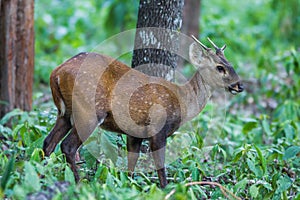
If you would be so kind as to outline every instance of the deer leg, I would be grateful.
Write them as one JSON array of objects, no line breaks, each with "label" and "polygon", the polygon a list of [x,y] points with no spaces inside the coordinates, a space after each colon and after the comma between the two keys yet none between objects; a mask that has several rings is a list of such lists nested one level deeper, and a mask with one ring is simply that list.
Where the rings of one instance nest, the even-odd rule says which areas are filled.
[{"label": "deer leg", "polygon": [[69,118],[68,118],[64,116],[60,117],[57,117],[57,119],[54,127],[44,141],[43,148],[43,150],[46,156],[49,156],[54,150],[56,146],[69,131],[72,127]]},{"label": "deer leg", "polygon": [[61,149],[64,154],[65,154],[66,160],[70,165],[71,169],[73,172],[75,177],[75,181],[78,182],[79,180],[79,175],[76,167],[75,158],[76,153],[79,147],[81,146],[82,142],[80,138],[77,133],[77,131],[75,127],[74,126],[72,130],[70,133],[63,141],[61,145]]},{"label": "deer leg", "polygon": [[161,188],[165,188],[168,183],[167,182],[165,168],[164,163],[165,165],[165,154],[166,140],[166,136],[163,134],[159,133],[151,138],[150,139],[150,148],[154,161],[157,172],[158,175]]},{"label": "deer leg", "polygon": [[135,137],[128,135],[127,136],[127,146],[128,156],[127,154],[128,162],[128,168],[130,176],[133,176],[134,169],[136,165],[138,159],[141,146],[143,140],[144,139]]}]

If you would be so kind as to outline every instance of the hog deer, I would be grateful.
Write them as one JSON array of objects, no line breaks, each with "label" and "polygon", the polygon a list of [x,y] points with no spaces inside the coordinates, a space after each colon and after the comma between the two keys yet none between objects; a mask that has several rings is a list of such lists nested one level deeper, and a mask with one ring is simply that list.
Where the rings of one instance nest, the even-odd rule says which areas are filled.
[{"label": "hog deer", "polygon": [[208,48],[194,37],[195,42],[189,46],[189,55],[191,63],[198,68],[195,74],[186,84],[178,85],[157,77],[152,77],[135,70],[116,60],[107,56],[95,53],[80,53],[62,64],[53,71],[50,78],[50,83],[53,99],[58,111],[56,124],[44,141],[43,149],[47,157],[54,151],[57,144],[65,137],[61,144],[61,149],[74,174],[77,182],[79,177],[75,163],[75,155],[77,150],[97,126],[106,130],[127,135],[128,171],[133,172],[138,159],[142,141],[148,139],[150,147],[159,179],[160,185],[163,189],[167,184],[165,169],[165,149],[167,137],[171,135],[184,123],[199,114],[204,107],[211,95],[212,91],[218,88],[224,88],[233,94],[243,92],[243,86],[239,77],[224,55],[225,46],[219,48],[208,38],[214,49]]}]

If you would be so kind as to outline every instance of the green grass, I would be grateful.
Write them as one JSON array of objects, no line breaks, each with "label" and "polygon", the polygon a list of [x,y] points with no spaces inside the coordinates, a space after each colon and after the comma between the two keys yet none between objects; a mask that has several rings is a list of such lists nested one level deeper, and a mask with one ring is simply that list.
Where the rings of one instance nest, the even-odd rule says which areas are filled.
[{"label": "green grass", "polygon": [[[81,155],[80,172],[81,180],[79,184],[74,184],[74,178],[59,148],[49,157],[45,158],[41,149],[43,141],[55,123],[56,113],[52,101],[43,102],[49,95],[48,77],[52,70],[63,61],[81,51],[89,51],[106,38],[123,30],[135,27],[137,7],[137,3],[123,3],[119,0],[74,2],[75,1],[53,1],[37,0],[35,10],[36,48],[34,109],[30,112],[14,110],[0,120],[0,183],[0,197],[11,199],[25,199],[29,194],[34,195],[42,191],[46,192],[57,184],[62,184],[66,181],[70,184],[65,191],[56,193],[55,199],[64,199],[66,195],[70,199],[163,199],[171,190],[176,189],[173,199],[225,199],[219,187],[201,186],[185,187],[185,183],[193,181],[211,181],[219,183],[239,197],[245,199],[300,199],[300,104],[299,93],[300,89],[299,22],[299,1],[282,2],[277,0],[259,1],[223,1],[219,0],[203,1],[201,19],[201,38],[208,36],[219,44],[227,43],[226,56],[234,65],[246,85],[246,91],[236,96],[226,95],[226,102],[222,101],[225,94],[221,93],[211,101],[200,115],[179,130],[178,135],[184,135],[188,145],[180,149],[181,155],[167,165],[168,178],[170,183],[164,190],[158,188],[157,174],[141,164],[140,169],[133,180],[125,171],[121,170],[124,154],[114,151],[118,149],[125,150],[124,135],[122,138],[110,133],[94,134],[80,151]],[[114,154],[113,161],[102,159],[98,163],[92,154],[91,150],[105,156]],[[106,149],[95,146],[101,141],[107,144]],[[168,140],[169,146],[177,140],[176,136]],[[123,13],[127,13],[125,18],[119,18]]]}]

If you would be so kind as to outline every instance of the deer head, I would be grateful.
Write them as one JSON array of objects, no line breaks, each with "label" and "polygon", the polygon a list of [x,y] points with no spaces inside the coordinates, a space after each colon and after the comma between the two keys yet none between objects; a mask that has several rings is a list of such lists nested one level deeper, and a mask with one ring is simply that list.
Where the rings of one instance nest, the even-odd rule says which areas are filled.
[{"label": "deer head", "polygon": [[197,67],[203,79],[205,84],[209,86],[213,89],[220,88],[224,88],[230,92],[230,93],[235,94],[242,92],[244,89],[239,77],[235,71],[232,66],[225,57],[224,52],[226,45],[220,48],[216,45],[208,38],[209,42],[213,45],[214,49],[209,48],[203,44],[193,36],[192,36],[196,43],[194,43],[190,46],[189,53],[191,62]]}]

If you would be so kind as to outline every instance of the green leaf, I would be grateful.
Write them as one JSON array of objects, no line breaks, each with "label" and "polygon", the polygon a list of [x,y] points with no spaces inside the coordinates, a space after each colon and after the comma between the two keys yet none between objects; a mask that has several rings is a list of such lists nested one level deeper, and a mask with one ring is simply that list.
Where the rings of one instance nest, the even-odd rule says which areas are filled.
[{"label": "green leaf", "polygon": [[290,124],[286,124],[284,127],[284,131],[287,139],[289,140],[293,140],[294,136],[295,136],[295,132],[294,127]]},{"label": "green leaf", "polygon": [[276,193],[280,193],[288,190],[291,186],[292,185],[292,181],[288,176],[284,175],[285,176],[281,176],[277,182],[276,181],[278,188],[277,186]]},{"label": "green leaf", "polygon": [[235,184],[234,189],[236,191],[241,190],[242,192],[245,188],[248,182],[248,179],[244,178],[244,179],[240,181]]},{"label": "green leaf", "polygon": [[215,157],[218,152],[219,148],[219,147],[218,143],[217,145],[213,146],[212,150],[212,154],[211,159],[214,160],[215,160]]},{"label": "green leaf", "polygon": [[25,162],[25,166],[24,170],[25,174],[24,183],[27,189],[31,192],[39,191],[41,188],[41,186],[39,178],[37,172],[35,170],[34,166],[29,162]]},{"label": "green leaf", "polygon": [[193,200],[197,200],[197,198],[195,194],[191,188],[190,189],[189,187],[188,192],[190,195],[190,199]]},{"label": "green leaf", "polygon": [[151,180],[143,173],[140,173],[140,176],[143,177],[145,182],[149,184],[151,184]]},{"label": "green leaf", "polygon": [[12,134],[12,130],[8,127],[4,126],[5,125],[0,124],[0,132],[4,137],[8,137],[9,136]]},{"label": "green leaf", "polygon": [[259,190],[257,186],[256,185],[252,185],[250,188],[250,194],[252,198],[256,198],[258,194]]},{"label": "green leaf", "polygon": [[247,160],[247,164],[250,170],[257,176],[258,174],[257,170],[253,161],[247,158],[246,162]]},{"label": "green leaf", "polygon": [[71,185],[75,185],[75,179],[73,171],[72,171],[68,165],[66,165],[65,170],[64,177],[65,181],[68,181]]},{"label": "green leaf", "polygon": [[260,184],[264,186],[262,187],[264,187],[269,190],[272,191],[270,190],[274,190],[273,189],[271,184],[265,181],[260,181]]},{"label": "green leaf", "polygon": [[[162,198],[164,195],[163,191],[158,188],[157,185],[152,183],[152,185],[151,185],[148,193],[146,197],[147,198],[141,198],[143,199],[147,199],[151,200],[158,199],[162,199]],[[130,198],[133,199],[135,198]],[[138,197],[137,199],[139,199]]]},{"label": "green leaf", "polygon": [[114,185],[114,177],[109,173],[108,172],[106,180],[106,184],[111,187],[115,186]]},{"label": "green leaf", "polygon": [[4,116],[0,121],[0,124],[4,125],[5,124],[9,121],[9,119],[15,116],[22,115],[23,113],[23,111],[19,109],[14,109],[14,110],[10,112],[5,115]]},{"label": "green leaf", "polygon": [[42,149],[40,148],[35,148],[32,154],[31,153],[31,157],[30,160],[32,161],[41,162],[42,158],[44,157],[44,153]]},{"label": "green leaf", "polygon": [[22,139],[22,143],[26,146],[30,146],[31,144],[30,132],[29,130],[28,123],[27,120],[24,124],[24,125],[20,130],[20,135]]},{"label": "green leaf", "polygon": [[235,162],[239,161],[243,154],[241,150],[240,152],[236,153],[233,159],[233,162]]},{"label": "green leaf", "polygon": [[192,180],[196,181],[200,179],[199,178],[200,172],[198,168],[193,168],[192,173]]},{"label": "green leaf", "polygon": [[224,160],[228,159],[227,158],[227,154],[226,151],[222,148],[220,148],[220,150],[223,156]]},{"label": "green leaf", "polygon": [[270,125],[269,122],[265,116],[262,122],[262,126],[264,130],[268,136],[272,135],[272,133],[270,129]]},{"label": "green leaf", "polygon": [[94,155],[94,154],[89,153],[93,151],[90,151],[91,150],[89,146],[88,149],[89,151],[84,151],[83,155],[86,163],[86,165],[88,168],[92,168],[96,166],[97,160],[95,156]]},{"label": "green leaf", "polygon": [[246,134],[252,130],[253,129],[257,127],[257,122],[255,121],[250,121],[252,122],[247,122],[243,127],[242,131],[245,135]]},{"label": "green leaf", "polygon": [[110,137],[109,136],[110,133],[103,132],[102,134],[101,132],[101,143],[102,149],[106,156],[111,159],[113,163],[116,163],[118,156],[117,150],[118,151],[117,147],[113,142],[113,141],[109,140],[112,138]]},{"label": "green leaf", "polygon": [[124,174],[126,173],[121,171],[120,174],[120,180],[123,184],[123,187],[126,187],[128,184],[129,179],[128,178],[127,174]]},{"label": "green leaf", "polygon": [[21,185],[15,185],[13,189],[13,196],[14,198],[12,199],[26,199],[26,192],[27,194],[26,188]]},{"label": "green leaf", "polygon": [[283,160],[287,160],[296,156],[300,151],[300,146],[292,146],[288,148],[287,148],[284,154],[283,159]]},{"label": "green leaf", "polygon": [[13,170],[15,161],[15,157],[16,156],[12,155],[9,161],[6,166],[4,173],[2,174],[1,183],[1,187],[2,191],[4,191],[6,187],[6,185],[8,182],[10,178],[12,170]]},{"label": "green leaf", "polygon": [[258,156],[260,160],[263,171],[264,175],[265,174],[267,170],[267,166],[265,157],[263,156],[261,151],[260,148],[255,145],[254,146],[257,152]]},{"label": "green leaf", "polygon": [[20,130],[24,127],[24,124],[19,124],[13,129],[12,133],[13,139],[16,140],[17,139],[19,135],[18,134]]},{"label": "green leaf", "polygon": [[101,171],[99,178],[101,181],[105,182],[109,173],[107,167],[106,166],[102,166],[100,171]]}]

